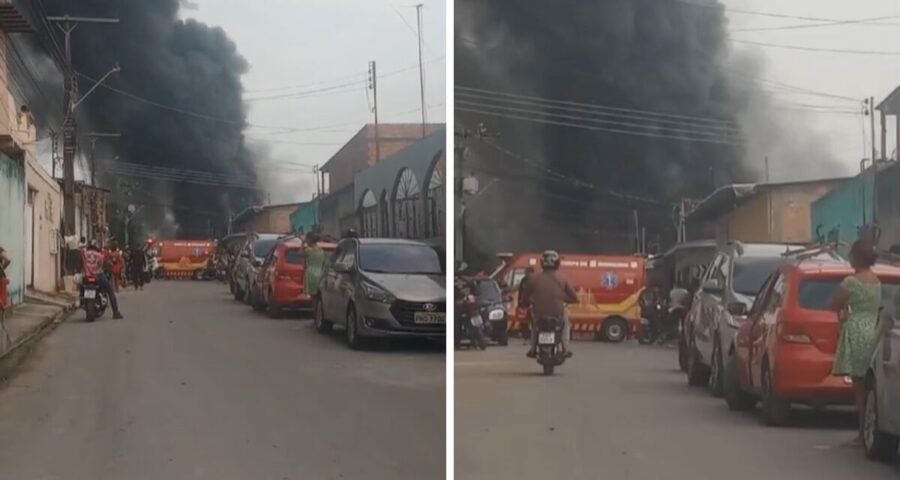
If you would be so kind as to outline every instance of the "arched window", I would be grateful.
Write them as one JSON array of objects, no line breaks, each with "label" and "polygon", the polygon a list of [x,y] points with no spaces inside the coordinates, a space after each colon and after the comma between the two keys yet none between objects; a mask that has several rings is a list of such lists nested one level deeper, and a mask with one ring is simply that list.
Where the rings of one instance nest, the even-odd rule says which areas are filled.
[{"label": "arched window", "polygon": [[383,190],[379,198],[380,224],[380,236],[385,237],[391,237],[391,221],[389,213],[389,207],[388,194],[386,190]]},{"label": "arched window", "polygon": [[438,237],[442,235],[445,224],[445,216],[446,212],[445,205],[445,166],[444,155],[442,154],[436,158],[433,166],[428,184],[427,195],[427,232],[429,237]]},{"label": "arched window", "polygon": [[419,226],[420,196],[420,185],[414,173],[410,170],[405,168],[400,172],[397,183],[394,199],[394,232],[397,237],[402,238],[420,238]]},{"label": "arched window", "polygon": [[378,237],[378,203],[374,194],[371,190],[367,190],[362,199],[359,212],[360,214],[361,236],[366,237]]}]

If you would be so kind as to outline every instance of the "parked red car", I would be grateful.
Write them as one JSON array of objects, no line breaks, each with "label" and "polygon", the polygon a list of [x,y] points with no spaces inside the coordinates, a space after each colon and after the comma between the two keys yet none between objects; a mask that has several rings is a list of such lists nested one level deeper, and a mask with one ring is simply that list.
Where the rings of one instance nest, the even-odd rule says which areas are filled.
[{"label": "parked red car", "polygon": [[[285,310],[312,310],[312,299],[304,290],[305,262],[304,243],[302,239],[294,236],[288,236],[279,239],[261,266],[258,279],[255,283],[258,291],[253,294],[254,301],[253,306],[258,310],[265,309],[270,317],[277,317]],[[325,250],[326,255],[330,255],[336,248],[335,244],[321,242],[317,245]]]},{"label": "parked red car", "polygon": [[[748,315],[736,333],[734,346],[724,371],[725,398],[731,410],[748,410],[761,403],[762,420],[768,425],[783,425],[789,420],[791,403],[800,403],[820,408],[829,405],[852,405],[854,400],[850,379],[831,375],[839,334],[839,325],[836,313],[827,309],[831,298],[843,279],[854,272],[848,263],[837,256],[819,255],[813,258],[801,259],[781,266],[768,279],[748,313],[745,306],[737,304],[727,306],[734,315]],[[890,302],[900,285],[900,268],[878,265],[872,270],[880,277],[883,287],[883,302]]]}]

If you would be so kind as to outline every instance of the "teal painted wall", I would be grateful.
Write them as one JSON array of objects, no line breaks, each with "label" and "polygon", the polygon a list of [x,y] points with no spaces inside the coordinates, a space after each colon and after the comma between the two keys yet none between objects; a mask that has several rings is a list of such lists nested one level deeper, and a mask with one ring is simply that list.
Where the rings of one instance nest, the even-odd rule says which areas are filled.
[{"label": "teal painted wall", "polygon": [[828,193],[812,203],[810,216],[811,226],[811,232],[814,238],[821,241],[833,241],[837,240],[849,243],[857,239],[859,227],[867,223],[871,223],[873,214],[873,188],[874,172],[870,169],[836,187]]},{"label": "teal painted wall", "polygon": [[25,239],[24,224],[25,192],[24,169],[22,164],[0,153],[0,244],[7,250],[11,263],[6,272],[10,283],[8,287],[11,304],[15,304],[23,302],[25,287]]}]

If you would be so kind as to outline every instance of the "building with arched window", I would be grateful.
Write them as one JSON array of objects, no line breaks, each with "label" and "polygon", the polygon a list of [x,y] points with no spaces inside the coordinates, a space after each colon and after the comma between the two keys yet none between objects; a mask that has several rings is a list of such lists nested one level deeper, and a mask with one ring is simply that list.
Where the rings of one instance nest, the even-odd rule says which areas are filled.
[{"label": "building with arched window", "polygon": [[445,179],[445,129],[442,128],[386,158],[373,167],[358,172],[354,177],[354,200],[356,207],[356,223],[359,227],[360,235],[370,237],[393,237],[426,240],[442,242],[445,234],[446,205],[444,191]]}]

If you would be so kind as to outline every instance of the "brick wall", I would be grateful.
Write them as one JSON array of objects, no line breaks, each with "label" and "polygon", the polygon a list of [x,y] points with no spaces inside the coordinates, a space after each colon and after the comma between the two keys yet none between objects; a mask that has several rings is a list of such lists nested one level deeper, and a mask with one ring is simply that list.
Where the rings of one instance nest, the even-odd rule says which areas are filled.
[{"label": "brick wall", "polygon": [[[367,124],[355,135],[323,166],[322,170],[329,174],[329,192],[335,192],[351,184],[356,173],[377,163],[375,132],[374,124]],[[422,138],[422,129],[421,124],[383,124],[378,127],[380,156],[381,160],[396,153]],[[436,124],[427,124],[426,129],[426,136],[440,129],[444,125]]]}]

